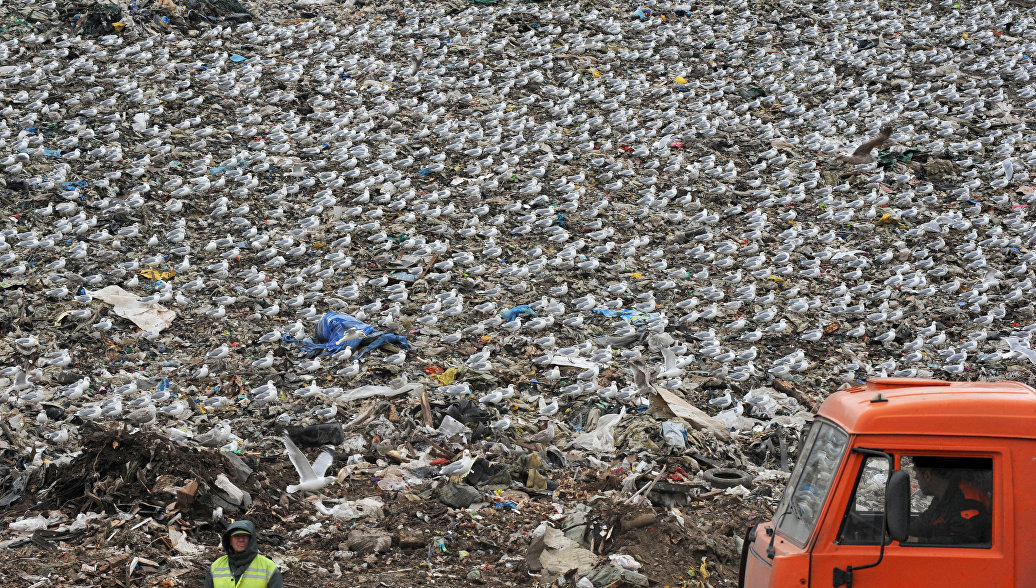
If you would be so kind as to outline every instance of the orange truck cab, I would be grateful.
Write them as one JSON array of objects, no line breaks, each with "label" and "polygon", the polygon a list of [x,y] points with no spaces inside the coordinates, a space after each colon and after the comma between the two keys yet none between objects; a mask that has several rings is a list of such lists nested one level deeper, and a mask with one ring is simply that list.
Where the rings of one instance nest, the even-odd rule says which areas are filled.
[{"label": "orange truck cab", "polygon": [[884,588],[1036,586],[1036,390],[1018,382],[949,382],[922,379],[882,378],[833,394],[823,403],[800,448],[798,460],[772,519],[748,529],[743,548],[739,584],[743,588],[782,587]]}]

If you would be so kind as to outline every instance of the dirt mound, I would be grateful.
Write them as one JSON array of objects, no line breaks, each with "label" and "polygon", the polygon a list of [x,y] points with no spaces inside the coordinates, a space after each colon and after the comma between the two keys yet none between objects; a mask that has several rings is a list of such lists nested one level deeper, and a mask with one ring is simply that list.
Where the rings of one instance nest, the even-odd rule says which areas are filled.
[{"label": "dirt mound", "polygon": [[172,479],[188,482],[192,480],[212,480],[223,471],[222,461],[218,451],[178,445],[151,432],[139,430],[131,434],[122,428],[95,431],[84,439],[82,453],[66,466],[56,466],[48,468],[45,475],[45,485],[55,484],[38,507],[45,508],[61,508],[78,511],[97,510],[112,513],[145,500],[156,491],[169,486]]}]

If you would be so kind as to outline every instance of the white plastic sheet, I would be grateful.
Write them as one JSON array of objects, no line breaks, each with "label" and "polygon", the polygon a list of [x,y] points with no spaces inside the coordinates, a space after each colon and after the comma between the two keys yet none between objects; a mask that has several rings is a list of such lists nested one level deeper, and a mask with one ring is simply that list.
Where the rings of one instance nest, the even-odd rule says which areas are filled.
[{"label": "white plastic sheet", "polygon": [[170,326],[177,314],[156,303],[140,303],[137,296],[119,287],[113,285],[90,293],[94,297],[112,305],[115,314],[131,321],[144,331],[160,332]]}]

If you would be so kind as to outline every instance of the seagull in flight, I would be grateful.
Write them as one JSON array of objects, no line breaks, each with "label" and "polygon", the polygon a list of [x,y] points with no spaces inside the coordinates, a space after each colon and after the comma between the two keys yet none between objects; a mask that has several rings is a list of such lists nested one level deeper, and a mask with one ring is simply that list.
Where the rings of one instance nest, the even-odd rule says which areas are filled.
[{"label": "seagull in flight", "polygon": [[324,476],[333,461],[333,455],[324,451],[311,464],[306,456],[293,442],[286,434],[283,440],[289,458],[295,467],[300,477],[300,483],[296,485],[288,485],[286,489],[287,493],[294,493],[300,491],[317,491],[332,483],[336,478],[329,476]]}]

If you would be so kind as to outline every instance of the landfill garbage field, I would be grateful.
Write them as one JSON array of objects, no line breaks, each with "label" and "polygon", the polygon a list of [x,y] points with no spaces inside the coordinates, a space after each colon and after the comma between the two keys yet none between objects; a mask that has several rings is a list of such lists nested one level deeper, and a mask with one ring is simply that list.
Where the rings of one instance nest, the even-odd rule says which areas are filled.
[{"label": "landfill garbage field", "polygon": [[7,0],[0,10],[0,586],[202,586],[229,523],[248,518],[288,586],[734,586],[744,529],[771,516],[811,415],[829,393],[877,376],[1035,382],[1033,241],[1036,11],[1031,3],[745,2],[670,4],[464,0],[421,2],[190,0]]}]

